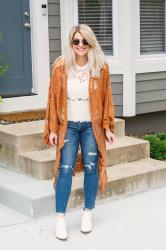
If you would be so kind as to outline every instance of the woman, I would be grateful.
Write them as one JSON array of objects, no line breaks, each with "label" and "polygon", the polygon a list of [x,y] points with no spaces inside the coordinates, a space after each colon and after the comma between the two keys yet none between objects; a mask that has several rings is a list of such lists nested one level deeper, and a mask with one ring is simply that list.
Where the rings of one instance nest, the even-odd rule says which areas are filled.
[{"label": "woman", "polygon": [[[106,167],[106,139],[109,143],[113,143],[115,139],[114,132],[114,108],[108,66],[104,54],[91,28],[85,24],[81,24],[72,28],[69,34],[69,42],[64,56],[57,59],[53,65],[48,96],[48,103],[46,113],[44,137],[45,143],[52,146],[56,146],[55,174],[54,183],[54,187],[56,191],[56,237],[60,239],[67,239],[67,232],[65,220],[66,209],[69,197],[71,192],[72,178],[76,170],[84,169],[84,206],[81,224],[81,232],[86,233],[92,231],[92,223],[91,212],[95,205],[96,194],[99,186],[101,192],[105,192],[107,178]],[[82,167],[81,169],[77,158],[79,143],[81,148]]]}]

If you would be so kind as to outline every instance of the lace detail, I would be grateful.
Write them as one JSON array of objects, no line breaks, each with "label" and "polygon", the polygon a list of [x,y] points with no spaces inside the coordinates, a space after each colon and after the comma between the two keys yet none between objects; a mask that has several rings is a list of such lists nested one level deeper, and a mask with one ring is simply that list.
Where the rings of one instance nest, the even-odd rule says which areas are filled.
[{"label": "lace detail", "polygon": [[84,65],[86,66],[81,67],[77,65],[76,70],[76,77],[78,77],[78,78],[81,84],[82,83],[86,83],[84,82],[88,81],[89,77],[89,64]]},{"label": "lace detail", "polygon": [[68,98],[69,101],[88,101],[90,99],[86,98]]},{"label": "lace detail", "polygon": [[68,120],[73,121],[91,121],[89,109],[89,72],[90,72],[89,68],[89,64],[86,64],[86,65],[82,67],[78,66],[74,72],[69,72],[69,75],[67,83],[67,101],[68,109],[67,107],[68,116]]}]

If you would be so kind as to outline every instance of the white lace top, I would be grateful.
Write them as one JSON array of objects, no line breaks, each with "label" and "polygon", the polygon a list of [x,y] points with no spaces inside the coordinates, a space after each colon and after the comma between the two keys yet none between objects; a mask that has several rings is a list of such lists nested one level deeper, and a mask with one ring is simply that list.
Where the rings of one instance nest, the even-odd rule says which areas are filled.
[{"label": "white lace top", "polygon": [[89,76],[90,72],[89,68],[89,64],[88,63],[82,67],[77,65],[76,71],[74,72],[69,72],[68,76],[67,85],[67,112],[68,120],[71,121],[91,121],[89,109]]}]

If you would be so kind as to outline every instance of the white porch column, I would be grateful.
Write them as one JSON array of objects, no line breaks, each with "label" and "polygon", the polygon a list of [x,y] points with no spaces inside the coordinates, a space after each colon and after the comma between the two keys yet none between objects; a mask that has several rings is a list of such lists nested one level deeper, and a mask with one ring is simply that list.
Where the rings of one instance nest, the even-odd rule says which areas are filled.
[{"label": "white porch column", "polygon": [[61,26],[61,50],[63,55],[66,44],[69,32],[73,25],[77,25],[78,23],[78,1],[76,0],[69,0],[71,1],[65,0],[60,0],[60,8]]},{"label": "white porch column", "polygon": [[120,16],[119,25],[119,31],[120,35],[119,42],[119,46],[121,49],[121,53],[120,57],[122,61],[123,67],[123,116],[134,116],[136,113],[136,84],[135,73],[136,69],[135,65],[136,59],[136,32],[137,34],[139,28],[136,21],[137,19],[138,9],[137,0],[120,0],[119,3],[119,18]]}]

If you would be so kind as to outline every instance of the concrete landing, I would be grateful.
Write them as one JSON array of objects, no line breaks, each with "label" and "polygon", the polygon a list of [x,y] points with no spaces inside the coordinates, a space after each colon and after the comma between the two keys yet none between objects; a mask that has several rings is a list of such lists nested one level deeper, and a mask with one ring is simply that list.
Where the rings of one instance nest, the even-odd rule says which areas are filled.
[{"label": "concrete landing", "polygon": [[[37,180],[31,177],[18,173],[11,171],[1,167],[0,170],[0,191],[1,203],[2,203],[26,215],[36,218],[50,213],[54,211],[55,203],[55,192],[54,192],[52,180]],[[106,192],[102,194],[98,191],[97,200],[103,200],[109,197],[113,198],[117,198],[125,196],[155,188],[159,187],[166,186],[166,162],[162,162],[148,158],[142,160],[119,164],[112,166],[108,168],[108,183]],[[68,210],[83,204],[83,174],[77,174],[73,177],[72,192],[69,201],[68,206]]]},{"label": "concrete landing", "polygon": [[60,241],[55,236],[55,230],[56,218],[54,213],[39,219],[33,219],[23,216],[8,208],[0,205],[0,235],[1,249],[6,250],[30,250],[38,250],[36,249],[45,250],[113,250],[165,250],[166,248],[166,194],[166,188],[162,188],[143,193],[113,201],[109,199],[102,203],[97,201],[95,209],[93,211],[93,231],[89,234],[82,234],[80,231],[80,224],[82,212],[82,208],[80,207],[67,213],[66,215],[69,237],[67,241]]}]

